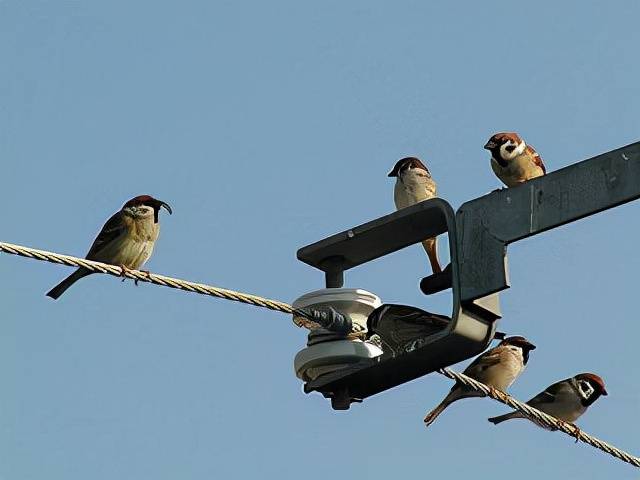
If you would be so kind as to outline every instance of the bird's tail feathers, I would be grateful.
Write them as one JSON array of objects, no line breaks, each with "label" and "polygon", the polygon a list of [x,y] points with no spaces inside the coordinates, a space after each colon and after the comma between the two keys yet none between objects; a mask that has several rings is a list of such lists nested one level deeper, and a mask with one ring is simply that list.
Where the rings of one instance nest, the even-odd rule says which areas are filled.
[{"label": "bird's tail feathers", "polygon": [[46,295],[54,299],[58,299],[67,289],[77,281],[93,272],[83,268],[79,268],[74,272],[49,291]]},{"label": "bird's tail feathers", "polygon": [[494,417],[488,418],[488,421],[496,425],[505,421],[516,418],[524,418],[521,412],[515,411],[517,412],[513,412],[506,414]]},{"label": "bird's tail feathers", "polygon": [[425,426],[431,425],[436,419],[453,401],[448,400],[448,396],[442,402],[429,412],[425,415],[424,420]]},{"label": "bird's tail feathers", "polygon": [[448,394],[441,403],[437,405],[434,409],[427,413],[424,419],[425,426],[431,425],[442,412],[451,404],[459,399],[464,398],[460,388],[456,383],[452,388]]},{"label": "bird's tail feathers", "polygon": [[428,412],[424,418],[425,427],[431,425],[436,419],[448,406],[457,401],[465,398],[482,397],[487,396],[483,393],[465,389],[456,384],[442,402],[429,412]]}]

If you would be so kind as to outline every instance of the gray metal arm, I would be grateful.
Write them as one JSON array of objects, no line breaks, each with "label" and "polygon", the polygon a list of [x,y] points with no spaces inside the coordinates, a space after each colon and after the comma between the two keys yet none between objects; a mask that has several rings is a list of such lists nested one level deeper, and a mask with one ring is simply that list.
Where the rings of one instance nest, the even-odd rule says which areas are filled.
[{"label": "gray metal arm", "polygon": [[640,141],[550,173],[543,177],[531,180],[518,187],[501,190],[465,203],[456,212],[458,254],[461,302],[468,302],[508,288],[509,282],[505,261],[507,244],[514,242],[636,199],[640,198]]}]

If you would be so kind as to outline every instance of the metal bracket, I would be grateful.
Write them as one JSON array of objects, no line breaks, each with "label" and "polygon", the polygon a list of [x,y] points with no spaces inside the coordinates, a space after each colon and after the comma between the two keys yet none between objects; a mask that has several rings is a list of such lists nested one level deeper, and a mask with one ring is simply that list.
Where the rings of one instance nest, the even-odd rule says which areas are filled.
[{"label": "metal bracket", "polygon": [[[452,287],[454,300],[451,320],[446,327],[429,336],[424,346],[392,358],[376,358],[324,375],[305,384],[305,391],[318,390],[331,399],[335,409],[347,409],[351,401],[364,398],[470,357],[483,351],[490,342],[495,331],[495,321],[501,317],[496,295],[485,301],[479,300],[468,305],[462,305],[459,298],[459,284],[456,235],[456,219],[452,208],[445,200],[437,198],[425,201],[332,236],[298,250],[298,259],[325,272],[327,280],[343,275],[344,271],[437,235],[448,233],[451,264],[448,288]],[[327,281],[327,287],[332,287],[334,282]]]},{"label": "metal bracket", "polygon": [[506,249],[508,244],[636,199],[640,197],[640,141],[567,167],[513,188],[500,190],[465,203],[454,213],[450,205],[442,199],[431,199],[366,223],[302,248],[297,253],[298,259],[325,272],[328,287],[342,287],[344,271],[436,235],[448,233],[451,264],[450,273],[423,280],[423,291],[438,291],[449,286],[449,274],[453,297],[453,309],[451,321],[445,329],[427,338],[422,347],[392,358],[374,359],[324,375],[305,385],[305,392],[316,390],[333,399],[334,408],[348,408],[351,401],[364,398],[480,353],[491,341],[499,315],[498,292],[509,287],[506,259]]},{"label": "metal bracket", "polygon": [[327,287],[330,288],[339,283],[337,280],[344,271],[401,249],[430,237],[444,233],[455,227],[455,216],[452,208],[446,201],[436,198],[384,216],[299,249],[296,256],[299,260],[325,272],[327,280]]}]

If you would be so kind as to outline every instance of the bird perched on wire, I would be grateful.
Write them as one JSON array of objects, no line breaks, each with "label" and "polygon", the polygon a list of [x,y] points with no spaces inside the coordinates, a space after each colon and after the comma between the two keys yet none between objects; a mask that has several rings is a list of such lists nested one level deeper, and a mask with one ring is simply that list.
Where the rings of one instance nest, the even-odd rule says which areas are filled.
[{"label": "bird perched on wire", "polygon": [[[161,206],[172,214],[171,206],[148,195],[140,195],[126,202],[120,211],[116,213],[107,221],[94,241],[85,258],[91,260],[120,266],[123,270],[130,269],[139,269],[150,257],[159,234],[160,226],[158,216]],[[46,295],[54,299],[58,298],[72,285],[80,279],[95,272],[80,267],[52,289]]]},{"label": "bird perched on wire", "polygon": [[[437,196],[437,187],[427,167],[417,157],[407,157],[399,160],[388,174],[389,177],[397,177],[396,183],[394,189],[394,202],[398,210],[408,207],[422,201],[433,198]],[[422,244],[428,256],[433,272],[439,274],[442,270],[438,258],[436,237],[423,240]]]},{"label": "bird perched on wire", "polygon": [[497,177],[508,187],[514,187],[528,180],[545,175],[546,170],[542,159],[532,146],[526,144],[522,138],[516,133],[512,132],[495,133],[483,147],[490,151],[492,156],[491,161],[492,168]]},{"label": "bird perched on wire", "polygon": [[[510,336],[501,341],[499,345],[487,351],[478,357],[464,370],[464,374],[492,388],[505,392],[520,375],[528,363],[530,351],[537,348],[525,338],[521,336]],[[483,392],[478,392],[457,382],[442,402],[427,414],[424,419],[426,426],[432,424],[435,420],[450,404],[463,398],[480,397],[486,396]]]},{"label": "bird perched on wire", "polygon": [[[564,422],[574,423],[601,395],[608,395],[603,379],[594,373],[582,373],[573,377],[556,382],[525,403],[530,406],[548,414]],[[517,418],[529,418],[519,411],[509,413],[487,419],[494,424],[498,424],[504,421]],[[545,429],[556,430],[545,425],[534,422]],[[576,439],[579,439],[579,430],[576,426]]]}]

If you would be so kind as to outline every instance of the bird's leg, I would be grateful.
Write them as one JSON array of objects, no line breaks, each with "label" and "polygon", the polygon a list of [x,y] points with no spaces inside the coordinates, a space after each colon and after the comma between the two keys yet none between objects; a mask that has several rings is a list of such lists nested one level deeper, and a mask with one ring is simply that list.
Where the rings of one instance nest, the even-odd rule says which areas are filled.
[{"label": "bird's leg", "polygon": [[578,442],[581,438],[581,431],[579,427],[572,423],[560,420],[561,423],[567,428],[571,429],[572,431],[572,436],[576,437],[575,443],[579,443]]},{"label": "bird's leg", "polygon": [[577,444],[580,439],[581,441],[582,433],[579,427],[574,424],[571,424],[574,429],[574,434],[576,439],[575,442]]},{"label": "bird's leg", "polygon": [[490,396],[495,397],[499,397],[499,396],[497,392],[499,391],[492,386],[488,385],[490,393]]},{"label": "bird's leg", "polygon": [[121,269],[122,270],[120,276],[123,277],[122,280],[123,283],[126,279],[126,273],[130,271],[130,269],[123,264],[118,265]]},{"label": "bird's leg", "polygon": [[423,244],[426,250],[431,267],[434,274],[441,273],[442,269],[439,263],[438,257],[437,246],[437,239],[434,237],[424,241]]}]

